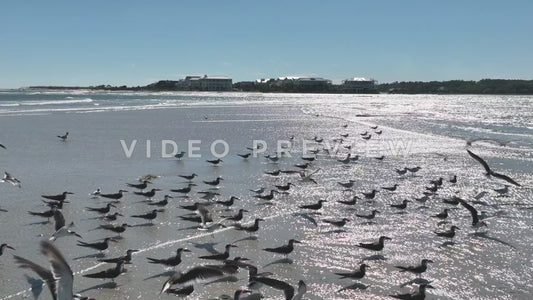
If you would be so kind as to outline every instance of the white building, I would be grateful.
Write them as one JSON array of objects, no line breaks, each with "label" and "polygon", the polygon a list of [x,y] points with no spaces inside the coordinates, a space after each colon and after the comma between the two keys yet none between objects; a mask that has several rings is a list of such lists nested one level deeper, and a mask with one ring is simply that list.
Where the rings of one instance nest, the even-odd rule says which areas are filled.
[{"label": "white building", "polygon": [[295,87],[303,89],[311,89],[319,87],[325,87],[331,85],[331,80],[326,79],[322,78],[308,77],[301,77],[297,79],[294,82]]},{"label": "white building", "polygon": [[358,77],[354,78],[350,78],[343,81],[342,86],[342,90],[346,92],[359,93],[370,91],[375,89],[375,85],[376,81],[371,78]]},{"label": "white building", "polygon": [[200,83],[200,89],[203,91],[231,91],[232,89],[232,78],[228,77],[218,76],[209,76],[205,75],[199,79]]}]

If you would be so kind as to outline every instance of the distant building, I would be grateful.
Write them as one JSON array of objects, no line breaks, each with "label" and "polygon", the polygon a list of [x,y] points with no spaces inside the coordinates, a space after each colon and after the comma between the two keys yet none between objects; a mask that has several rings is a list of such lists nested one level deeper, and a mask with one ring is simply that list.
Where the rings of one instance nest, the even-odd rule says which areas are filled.
[{"label": "distant building", "polygon": [[190,75],[192,76],[187,76],[182,80],[180,80],[181,86],[183,90],[196,91],[232,91],[232,79],[228,77],[218,76],[214,76],[202,75],[204,76]]},{"label": "distant building", "polygon": [[375,85],[376,81],[375,80],[370,78],[356,77],[357,78],[352,78],[344,80],[341,86],[341,90],[344,92],[349,93],[360,93],[371,92],[375,91]]},{"label": "distant building", "polygon": [[294,86],[299,89],[304,90],[312,90],[317,89],[326,88],[332,84],[331,80],[326,79],[322,78],[308,77],[302,77],[295,80],[294,81]]},{"label": "distant building", "polygon": [[232,78],[228,77],[218,76],[209,76],[205,75],[199,80],[200,82],[200,86],[202,91],[231,91],[232,89]]}]

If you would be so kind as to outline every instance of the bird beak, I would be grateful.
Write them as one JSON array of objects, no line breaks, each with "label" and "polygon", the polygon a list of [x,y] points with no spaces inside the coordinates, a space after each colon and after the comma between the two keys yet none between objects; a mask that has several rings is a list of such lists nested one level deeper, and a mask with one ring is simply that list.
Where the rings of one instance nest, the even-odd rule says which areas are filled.
[{"label": "bird beak", "polygon": [[166,196],[169,198],[175,198],[169,195]]},{"label": "bird beak", "polygon": [[181,251],[186,252],[192,252],[192,251],[186,248],[185,248]]},{"label": "bird beak", "polygon": [[393,240],[391,238],[387,237],[383,238],[387,240]]},{"label": "bird beak", "polygon": [[243,210],[243,212],[250,212],[247,210]]},{"label": "bird beak", "polygon": [[427,260],[427,262],[432,263],[433,263],[435,262],[431,260]]},{"label": "bird beak", "polygon": [[82,236],[77,233],[74,233],[74,235],[80,238],[82,238]]},{"label": "bird beak", "polygon": [[131,250],[131,252],[139,252],[141,250]]},{"label": "bird beak", "polygon": [[67,192],[67,194],[73,194],[75,193],[70,192]]},{"label": "bird beak", "polygon": [[231,247],[236,248],[238,248],[238,246],[232,244]]},{"label": "bird beak", "polygon": [[17,250],[16,249],[8,245],[5,246],[8,248],[13,250]]},{"label": "bird beak", "polygon": [[303,243],[297,240],[294,240],[294,243]]},{"label": "bird beak", "polygon": [[426,285],[426,288],[430,288],[434,289],[435,287],[431,285],[427,284],[429,285]]},{"label": "bird beak", "polygon": [[121,216],[125,216],[119,213],[116,215]]},{"label": "bird beak", "polygon": [[115,205],[111,204],[109,205],[112,207],[117,208]]},{"label": "bird beak", "polygon": [[253,293],[249,290],[242,290],[242,293]]},{"label": "bird beak", "polygon": [[241,256],[240,261],[250,261],[250,259],[243,257],[242,258]]},{"label": "bird beak", "polygon": [[119,242],[117,240],[113,239],[109,240],[113,242]]},{"label": "bird beak", "polygon": [[134,226],[127,224],[124,226],[129,227],[130,227],[130,228]]}]

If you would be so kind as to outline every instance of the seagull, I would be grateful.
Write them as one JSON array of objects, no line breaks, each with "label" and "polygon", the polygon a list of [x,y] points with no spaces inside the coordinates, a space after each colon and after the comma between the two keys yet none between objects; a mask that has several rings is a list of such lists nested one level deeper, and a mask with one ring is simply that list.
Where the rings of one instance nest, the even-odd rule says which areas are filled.
[{"label": "seagull", "polygon": [[78,246],[86,247],[94,249],[101,251],[108,249],[109,243],[109,241],[118,242],[114,239],[110,238],[105,238],[102,242],[88,243],[82,241],[78,241]]},{"label": "seagull", "polygon": [[432,217],[444,220],[444,219],[448,218],[449,214],[448,215],[449,209],[445,208],[443,211],[435,215],[430,216]]},{"label": "seagull", "polygon": [[381,251],[384,247],[384,241],[387,240],[391,240],[391,238],[385,236],[381,236],[378,240],[378,241],[371,243],[359,243],[358,247],[363,248],[370,250],[377,251]]},{"label": "seagull", "polygon": [[21,187],[21,181],[14,177],[9,173],[8,172],[4,172],[4,176],[0,181],[1,182],[8,182],[15,186],[18,186],[20,189]]},{"label": "seagull", "polygon": [[159,211],[155,209],[145,214],[137,215],[133,215],[130,217],[140,218],[148,220],[151,222],[157,217],[157,211]]},{"label": "seagull", "polygon": [[223,253],[219,253],[211,255],[201,256],[197,258],[203,259],[214,260],[227,260],[229,257],[230,248],[238,246],[232,244],[228,244],[226,245],[225,246],[225,250]]},{"label": "seagull", "polygon": [[117,200],[121,199],[123,197],[123,193],[129,191],[123,190],[122,189],[117,192],[119,193],[109,194],[100,194],[101,197]]},{"label": "seagull", "polygon": [[116,209],[116,206],[111,203],[107,203],[106,206],[102,207],[92,208],[94,207],[86,207],[87,210],[90,211],[99,213],[104,214],[106,214],[110,212],[111,207],[115,207]]},{"label": "seagull", "polygon": [[480,157],[469,150],[466,150],[470,156],[480,163],[484,168],[486,172],[486,174],[485,175],[489,177],[492,176],[497,178],[502,179],[516,186],[521,186],[521,185],[511,178],[509,176],[495,172],[490,168],[486,161],[485,161]]},{"label": "seagull", "polygon": [[88,195],[93,196],[92,198],[98,198],[100,196],[101,192],[101,188],[97,188],[97,189]]},{"label": "seagull", "polygon": [[259,222],[261,221],[265,221],[264,219],[260,218],[256,218],[251,226],[245,226],[237,223],[237,224],[232,225],[233,228],[240,231],[245,231],[251,234],[252,233],[258,231],[259,227]]},{"label": "seagull", "polygon": [[362,193],[366,199],[374,199],[375,196],[378,191],[374,189],[373,191],[372,189],[372,191],[368,193],[364,193],[364,192]]},{"label": "seagull", "polygon": [[168,290],[172,286],[184,287],[192,285],[196,283],[204,283],[212,279],[219,278],[224,276],[224,272],[219,268],[200,266],[196,266],[184,273],[179,272],[175,272],[164,284],[159,294],[161,294]]},{"label": "seagull", "polygon": [[180,177],[186,179],[190,181],[194,179],[197,176],[199,176],[195,173],[190,174],[192,175],[177,175]]},{"label": "seagull", "polygon": [[129,264],[129,262],[123,261],[118,261],[115,267],[114,268],[110,268],[106,270],[99,272],[90,274],[82,275],[83,277],[92,278],[107,279],[111,279],[114,283],[114,279],[124,272],[124,264]]},{"label": "seagull", "polygon": [[177,189],[172,189],[169,191],[173,192],[185,194],[189,193],[192,189],[193,186],[196,186],[196,184],[192,183],[190,183],[186,186],[188,187]]},{"label": "seagull", "polygon": [[326,200],[320,200],[316,203],[307,205],[299,206],[299,208],[306,209],[315,210],[319,210],[323,207],[323,203],[328,201]]},{"label": "seagull", "polygon": [[461,205],[467,209],[468,209],[471,214],[472,218],[472,226],[476,228],[478,228],[482,226],[487,226],[485,222],[481,221],[480,220],[478,212],[474,207],[469,204],[464,200],[460,198],[457,198],[457,199]]},{"label": "seagull", "polygon": [[395,169],[395,171],[398,175],[402,175],[406,174],[408,170],[406,169],[408,168],[403,168],[405,169]]},{"label": "seagull", "polygon": [[71,192],[66,191],[61,194],[57,195],[41,195],[41,197],[52,200],[59,201],[64,201],[66,198],[68,194],[74,194]]},{"label": "seagull", "polygon": [[422,168],[418,166],[415,167],[411,168],[405,167],[406,170],[412,173],[416,173]]},{"label": "seagull", "polygon": [[51,235],[51,236],[49,240],[54,241],[58,238],[66,236],[73,235],[78,237],[81,238],[81,235],[69,229],[70,228],[75,225],[72,223],[67,226],[66,225],[65,219],[63,215],[60,210],[54,209],[55,232]]},{"label": "seagull", "polygon": [[350,200],[346,201],[342,200],[336,201],[339,203],[347,205],[355,205],[360,198],[356,196],[355,196]]},{"label": "seagull", "polygon": [[180,264],[182,260],[181,261],[181,256],[182,252],[192,252],[188,249],[184,248],[178,248],[176,252],[176,255],[172,257],[164,259],[159,259],[147,257],[149,263],[156,264],[162,264],[166,266],[169,266],[174,267]]},{"label": "seagull", "polygon": [[106,259],[100,259],[97,261],[101,262],[112,263],[117,263],[120,261],[131,262],[132,258],[132,253],[139,252],[139,250],[129,249],[126,251],[126,255],[114,258]]},{"label": "seagull", "polygon": [[372,219],[374,219],[377,213],[382,213],[379,211],[374,209],[369,215],[366,215],[356,214],[357,217],[359,217],[371,220]]},{"label": "seagull", "polygon": [[205,161],[214,165],[218,165],[221,161],[222,162],[224,161],[222,160],[219,158],[220,159],[212,160],[207,160]]},{"label": "seagull", "polygon": [[125,231],[127,227],[133,227],[131,226],[126,223],[121,224],[123,225],[117,226],[109,224],[105,224],[101,225],[100,226],[99,228],[115,232],[115,233],[119,233],[119,235]]},{"label": "seagull", "polygon": [[73,282],[74,280],[72,271],[68,264],[60,252],[53,245],[45,241],[41,241],[41,251],[48,259],[50,263],[51,271],[26,259],[18,256],[14,256],[15,261],[18,263],[20,268],[24,268],[31,269],[40,276],[47,285],[51,293],[54,300],[68,300],[81,299],[73,295]]},{"label": "seagull", "polygon": [[365,264],[361,264],[359,270],[356,270],[352,272],[346,273],[347,272],[334,273],[337,275],[342,276],[339,278],[343,279],[344,278],[357,279],[361,279],[365,276],[366,272],[366,268],[369,268],[369,266]]},{"label": "seagull", "polygon": [[62,136],[58,135],[57,137],[63,141],[66,141],[68,137],[69,133],[70,132],[66,132],[66,134],[64,135],[60,135]]},{"label": "seagull", "polygon": [[387,187],[383,187],[381,188],[389,191],[395,191],[397,189],[398,185],[399,184],[395,184],[392,186]]},{"label": "seagull", "polygon": [[156,188],[152,188],[150,191],[146,192],[134,192],[134,194],[143,196],[149,198],[150,198],[154,197],[157,191],[161,191],[161,189]]},{"label": "seagull", "polygon": [[504,187],[499,189],[492,189],[496,192],[496,194],[497,192],[499,197],[503,197],[503,196],[507,195],[508,191],[509,191],[509,187],[508,185],[504,185]]},{"label": "seagull", "polygon": [[343,227],[347,224],[346,223],[350,221],[350,220],[346,218],[343,218],[339,220],[327,219],[323,219],[322,221],[326,223],[330,224],[337,227]]},{"label": "seagull", "polygon": [[245,159],[249,157],[252,153],[250,151],[249,153],[241,154],[236,154],[239,156]]},{"label": "seagull", "polygon": [[215,203],[228,207],[228,208],[234,204],[234,200],[240,200],[239,198],[235,196],[231,196],[229,200],[225,201],[219,200],[220,201],[215,201]]},{"label": "seagull", "polygon": [[349,180],[346,182],[336,182],[340,185],[345,188],[349,188],[353,187],[353,186],[356,181],[354,180]]},{"label": "seagull", "polygon": [[406,267],[402,266],[395,266],[395,267],[400,269],[400,272],[410,272],[418,275],[419,276],[427,270],[427,264],[429,263],[433,263],[433,261],[428,259],[422,259],[421,264],[416,266],[410,266]]},{"label": "seagull", "polygon": [[4,243],[0,245],[0,257],[3,253],[5,248],[12,249],[10,250],[14,250],[16,249],[11,246],[5,243]]},{"label": "seagull", "polygon": [[140,184],[136,184],[126,183],[129,187],[131,187],[141,190],[147,189],[146,188],[148,184],[152,184],[150,183],[152,182],[144,180],[146,181],[142,181]]},{"label": "seagull", "polygon": [[412,293],[402,294],[390,295],[390,297],[407,300],[424,300],[425,298],[425,291],[427,287],[432,288],[434,288],[430,285],[426,284],[422,284],[421,286],[420,284],[418,291],[416,291]]},{"label": "seagull", "polygon": [[[250,279],[250,281],[249,285],[253,285],[255,283],[261,283],[263,284],[271,287],[278,290],[282,290],[284,292],[285,300],[290,300],[294,299],[295,295],[295,289],[289,284],[283,281],[266,277],[254,277]],[[301,299],[302,296],[299,292],[299,296],[297,295]],[[303,285],[302,287],[302,291],[305,291]]]},{"label": "seagull", "polygon": [[247,210],[243,209],[239,209],[238,213],[232,216],[221,216],[224,220],[237,221],[241,221],[243,217],[243,213],[246,212],[250,212]]},{"label": "seagull", "polygon": [[182,151],[178,153],[173,156],[179,160],[181,160],[184,156],[186,153],[185,151]]},{"label": "seagull", "polygon": [[443,231],[434,231],[434,232],[437,236],[449,238],[453,238],[455,235],[455,230],[459,230],[460,229],[456,226],[455,225],[451,226],[449,230]]},{"label": "seagull", "polygon": [[202,181],[206,184],[213,186],[215,186],[219,185],[221,180],[225,180],[222,177],[218,176],[215,180],[211,181]]},{"label": "seagull", "polygon": [[293,244],[296,243],[302,243],[299,241],[294,239],[290,239],[287,245],[279,246],[281,247],[269,248],[265,248],[262,250],[269,252],[275,253],[282,254],[285,256],[286,256],[292,252],[294,248]]},{"label": "seagull", "polygon": [[407,207],[407,203],[412,202],[409,200],[403,200],[401,204],[391,204],[390,207],[391,207],[399,209],[405,209]]}]

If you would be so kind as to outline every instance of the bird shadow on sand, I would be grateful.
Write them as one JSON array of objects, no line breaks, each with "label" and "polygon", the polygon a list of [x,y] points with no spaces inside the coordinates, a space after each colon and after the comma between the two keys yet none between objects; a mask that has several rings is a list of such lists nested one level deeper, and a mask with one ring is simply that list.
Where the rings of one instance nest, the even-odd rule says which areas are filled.
[{"label": "bird shadow on sand", "polygon": [[96,254],[91,254],[87,255],[74,258],[72,259],[74,260],[78,260],[88,258],[101,258],[105,256],[105,254],[103,253],[94,253]]},{"label": "bird shadow on sand", "polygon": [[116,282],[107,282],[105,283],[99,284],[85,289],[83,290],[78,291],[78,293],[82,294],[86,292],[91,290],[110,289],[115,289],[119,287]]},{"label": "bird shadow on sand", "polygon": [[26,281],[30,284],[31,288],[32,295],[34,299],[38,299],[43,290],[43,284],[45,283],[43,280],[31,277],[27,275],[25,275],[26,279]]},{"label": "bird shadow on sand", "polygon": [[510,247],[515,250],[516,250],[516,247],[509,243],[497,238],[493,237],[487,235],[487,232],[477,232],[469,234],[469,235],[486,239],[501,243],[502,244]]},{"label": "bird shadow on sand", "polygon": [[8,210],[1,208],[0,207],[0,212],[8,212]]},{"label": "bird shadow on sand", "polygon": [[198,225],[194,225],[196,226],[192,226],[183,228],[176,229],[179,231],[191,230],[195,230],[199,228],[199,226]]},{"label": "bird shadow on sand", "polygon": [[269,263],[263,266],[263,268],[277,264],[293,264],[294,261],[292,259],[288,258],[283,258]]},{"label": "bird shadow on sand", "polygon": [[45,225],[50,223],[50,221],[43,221],[39,222],[35,222],[26,224],[25,226],[41,225]]},{"label": "bird shadow on sand", "polygon": [[341,292],[347,290],[364,290],[371,286],[370,285],[366,285],[361,283],[356,283],[343,287],[336,292]]},{"label": "bird shadow on sand", "polygon": [[216,243],[210,242],[202,243],[188,242],[191,244],[196,248],[205,250],[212,254],[216,254],[220,253],[213,247],[220,243]]},{"label": "bird shadow on sand", "polygon": [[157,274],[151,276],[143,279],[143,281],[146,281],[152,279],[163,277],[168,277],[172,276],[175,272],[171,270],[172,271],[167,271]]},{"label": "bird shadow on sand", "polygon": [[368,261],[375,261],[382,260],[386,260],[388,259],[381,254],[375,254],[377,255],[373,255],[365,257],[361,259],[361,262]]},{"label": "bird shadow on sand", "polygon": [[239,243],[237,242],[249,241],[253,241],[258,240],[258,237],[256,236],[250,236],[245,238],[244,238],[233,241],[232,244]]},{"label": "bird shadow on sand", "polygon": [[335,234],[344,233],[347,231],[343,229],[333,229],[335,230],[331,230],[323,232],[321,233],[323,234]]},{"label": "bird shadow on sand", "polygon": [[146,222],[148,223],[143,223],[139,224],[131,225],[131,227],[149,227],[157,225],[154,223]]}]

